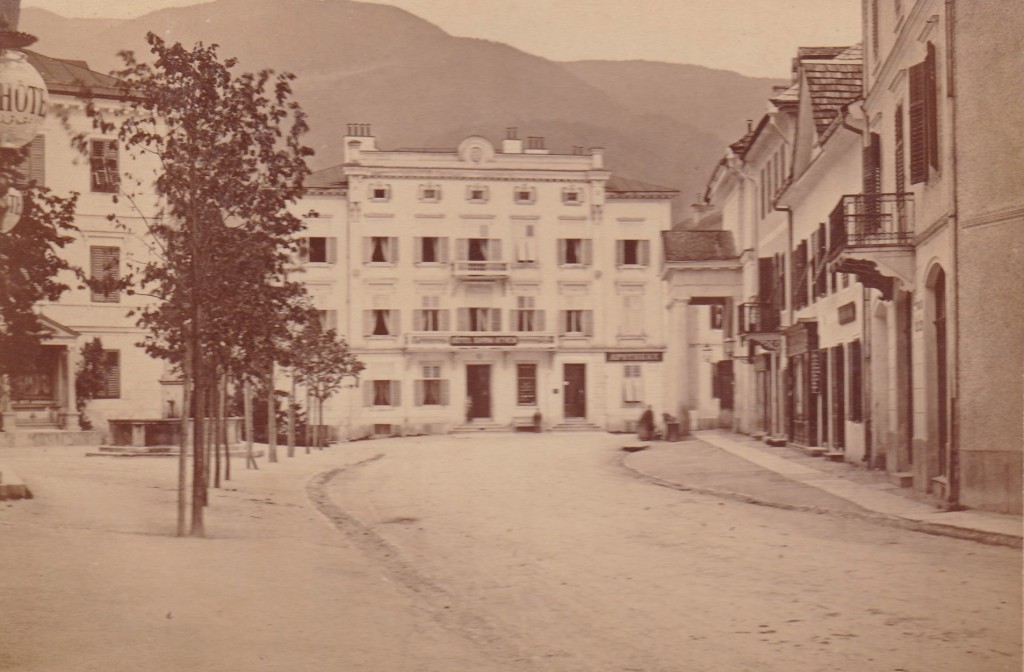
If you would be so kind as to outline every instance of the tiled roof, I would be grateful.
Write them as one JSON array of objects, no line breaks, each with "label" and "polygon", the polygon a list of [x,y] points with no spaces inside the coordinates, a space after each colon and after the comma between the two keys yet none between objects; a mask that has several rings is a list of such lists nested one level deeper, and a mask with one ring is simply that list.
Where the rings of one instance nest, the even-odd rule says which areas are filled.
[{"label": "tiled roof", "polygon": [[49,92],[55,94],[78,95],[88,91],[95,97],[124,97],[125,91],[119,80],[113,77],[92,71],[84,61],[55,59],[30,50],[25,50],[28,60],[41,74]]},{"label": "tiled roof", "polygon": [[336,165],[321,170],[315,171],[308,175],[304,181],[305,188],[320,189],[340,188],[347,185],[347,178],[342,171],[343,165]]},{"label": "tiled roof", "polygon": [[837,51],[833,56],[824,52],[834,52],[840,48],[814,48],[818,51],[810,51],[806,48],[800,49],[801,54],[807,49],[809,56],[799,56],[801,73],[806,82],[810,93],[812,109],[818,134],[822,135],[845,106],[863,96],[863,65],[861,47],[857,45]]},{"label": "tiled roof", "polygon": [[665,260],[669,262],[703,261],[720,260],[732,260],[738,258],[731,232],[718,230],[671,230],[662,232]]},{"label": "tiled roof", "polygon": [[612,175],[606,183],[605,190],[609,195],[623,197],[643,197],[652,198],[674,196],[679,193],[676,189]]},{"label": "tiled roof", "polygon": [[734,142],[729,145],[730,150],[736,155],[742,157],[749,147],[757,132],[755,128],[750,128],[740,139]]},{"label": "tiled roof", "polygon": [[795,104],[799,102],[799,84],[795,83],[788,87],[780,87],[769,100],[776,106],[780,106],[788,104]]}]

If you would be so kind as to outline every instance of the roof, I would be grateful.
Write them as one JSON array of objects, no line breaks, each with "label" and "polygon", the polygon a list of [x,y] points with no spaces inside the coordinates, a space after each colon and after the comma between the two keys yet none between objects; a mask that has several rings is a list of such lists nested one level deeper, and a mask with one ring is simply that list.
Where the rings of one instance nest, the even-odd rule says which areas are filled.
[{"label": "roof", "polygon": [[791,105],[799,103],[799,83],[794,83],[787,87],[778,87],[769,100],[773,104],[777,106]]},{"label": "roof", "polygon": [[738,258],[732,234],[728,231],[716,230],[671,230],[662,232],[665,261],[672,262],[704,261],[719,260],[732,260]]},{"label": "roof", "polygon": [[123,84],[116,78],[96,72],[88,68],[86,62],[79,60],[69,60],[52,58],[30,50],[24,50],[29,62],[41,75],[50,94],[80,95],[89,92],[93,97],[108,98],[112,97],[121,98],[125,97],[126,91]]},{"label": "roof", "polygon": [[846,48],[812,48],[801,48],[798,53],[802,54],[808,52],[809,56],[798,56],[800,71],[807,84],[816,128],[819,136],[825,132],[833,121],[847,105],[863,96],[863,59],[860,45]]},{"label": "roof", "polygon": [[347,178],[343,171],[343,165],[336,165],[313,172],[304,179],[304,184],[305,188],[322,189],[341,188],[347,185]]},{"label": "roof", "polygon": [[642,181],[624,178],[613,174],[606,182],[605,191],[609,196],[624,198],[671,198],[679,193],[677,189],[648,183]]}]

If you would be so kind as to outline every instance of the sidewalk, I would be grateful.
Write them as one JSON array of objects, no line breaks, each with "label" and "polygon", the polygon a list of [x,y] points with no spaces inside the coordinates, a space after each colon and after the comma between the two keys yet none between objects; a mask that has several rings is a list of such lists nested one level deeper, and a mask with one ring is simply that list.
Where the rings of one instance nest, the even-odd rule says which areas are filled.
[{"label": "sidewalk", "polygon": [[1021,517],[976,511],[943,511],[927,496],[889,483],[885,472],[867,470],[851,464],[830,462],[820,457],[811,457],[792,447],[772,447],[743,435],[717,430],[695,432],[693,441],[678,443],[652,443],[648,450],[628,455],[626,465],[648,478],[671,485],[783,508],[838,512],[884,519],[926,532],[1021,548],[1024,531]]}]

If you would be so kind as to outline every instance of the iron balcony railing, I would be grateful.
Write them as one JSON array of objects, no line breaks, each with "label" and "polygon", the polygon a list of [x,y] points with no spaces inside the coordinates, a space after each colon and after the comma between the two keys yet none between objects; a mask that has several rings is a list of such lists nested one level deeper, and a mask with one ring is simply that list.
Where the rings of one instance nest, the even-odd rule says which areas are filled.
[{"label": "iron balcony railing", "polygon": [[739,309],[739,331],[740,335],[778,333],[780,325],[780,308],[776,303],[760,301],[740,304]]},{"label": "iron balcony railing", "polygon": [[484,277],[499,278],[508,276],[510,266],[509,262],[501,261],[460,261],[453,262],[453,272],[456,277]]},{"label": "iron balcony railing", "polygon": [[871,194],[843,195],[831,214],[829,228],[829,252],[834,255],[847,247],[876,247],[912,244],[914,231],[913,193],[881,193]]}]

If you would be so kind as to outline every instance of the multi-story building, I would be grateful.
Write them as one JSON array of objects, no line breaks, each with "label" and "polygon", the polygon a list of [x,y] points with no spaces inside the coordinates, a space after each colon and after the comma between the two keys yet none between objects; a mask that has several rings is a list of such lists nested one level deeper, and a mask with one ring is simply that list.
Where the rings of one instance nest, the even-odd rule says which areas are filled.
[{"label": "multi-story building", "polygon": [[[864,5],[864,45],[855,47],[801,49],[795,59],[792,87],[775,92],[763,120],[731,148],[711,177],[703,219],[722,218],[717,232],[736,244],[701,262],[720,269],[715,299],[728,307],[723,364],[737,362],[735,429],[793,443],[814,452],[889,471],[896,482],[934,495],[947,505],[1021,512],[1022,397],[1021,363],[1024,302],[999,279],[1019,276],[1022,197],[1014,182],[1022,161],[1018,143],[1006,142],[1010,119],[1022,117],[1020,111],[994,114],[992,104],[1013,87],[1024,56],[1010,46],[1024,19],[1020,10],[957,11],[955,3],[932,0],[889,3],[867,0]],[[695,271],[678,266],[674,272],[691,277],[676,284],[697,284]],[[727,271],[738,260],[742,270]]]},{"label": "multi-story building", "polygon": [[[97,107],[107,109],[121,105],[122,91],[116,80],[88,69],[82,62],[53,59],[34,52],[27,52],[28,61],[40,72],[48,89],[50,111],[38,136],[32,142],[24,172],[27,178],[61,196],[79,192],[72,241],[59,252],[69,263],[93,278],[117,278],[127,273],[133,260],[148,260],[152,252],[144,237],[144,219],[156,211],[153,194],[137,193],[132,201],[115,198],[122,176],[127,170],[142,175],[144,167],[120,151],[115,137],[98,133],[85,113],[84,95],[88,95]],[[84,288],[72,273],[62,273],[58,279],[71,287],[55,302],[42,302],[38,308],[49,334],[32,372],[13,377],[3,413],[3,432],[80,429],[74,380],[83,344],[99,337],[106,357],[107,371],[105,388],[85,408],[87,418],[98,430],[106,430],[109,418],[165,418],[173,400],[181,398],[175,383],[164,379],[163,364],[149,357],[138,345],[144,335],[128,312],[143,305],[145,298],[118,291],[100,292]],[[84,132],[87,156],[72,144],[72,135]]]},{"label": "multi-story building", "polygon": [[460,427],[509,426],[540,411],[546,426],[590,426],[629,429],[646,403],[664,411],[666,402],[664,298],[659,274],[661,232],[669,229],[671,189],[620,178],[606,169],[601,149],[554,155],[544,148],[542,138],[517,139],[513,128],[499,147],[479,135],[467,138],[455,149],[380,150],[367,125],[350,125],[343,164],[312,174],[308,194],[299,204],[308,236],[303,278],[329,326],[338,328],[367,367],[358,387],[332,400],[326,420],[350,437],[443,432]]}]

